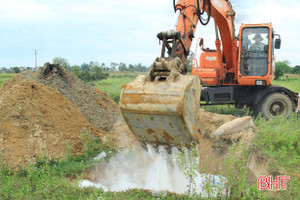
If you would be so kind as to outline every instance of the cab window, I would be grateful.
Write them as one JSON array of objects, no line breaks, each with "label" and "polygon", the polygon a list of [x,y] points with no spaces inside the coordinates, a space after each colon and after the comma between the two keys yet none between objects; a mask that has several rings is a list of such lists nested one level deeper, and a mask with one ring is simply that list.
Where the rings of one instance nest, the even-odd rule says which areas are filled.
[{"label": "cab window", "polygon": [[268,61],[269,39],[269,28],[265,27],[259,27],[261,28],[253,27],[247,27],[242,30],[241,45],[241,61],[240,70],[242,75],[247,76],[265,76],[268,72]]}]

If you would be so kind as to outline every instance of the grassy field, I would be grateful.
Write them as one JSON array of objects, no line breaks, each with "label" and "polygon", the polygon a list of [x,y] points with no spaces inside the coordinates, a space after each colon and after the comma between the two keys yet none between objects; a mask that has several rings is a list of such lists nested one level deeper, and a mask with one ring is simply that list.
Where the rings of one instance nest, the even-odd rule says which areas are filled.
[{"label": "grassy field", "polygon": [[299,75],[290,74],[286,75],[282,77],[278,80],[273,80],[272,83],[274,85],[279,85],[287,88],[294,92],[295,92],[299,93],[300,91],[300,75]]},{"label": "grassy field", "polygon": [[6,73],[2,73],[4,74],[0,73],[0,88],[4,82],[12,77],[14,74],[8,73],[10,74]]},{"label": "grassy field", "polygon": [[[71,155],[67,155],[59,160],[53,160],[43,156],[39,158],[30,166],[26,168],[20,169],[18,173],[13,173],[5,164],[5,160],[0,161],[0,199],[94,199],[153,199],[151,192],[142,190],[130,190],[126,192],[109,192],[105,193],[101,190],[93,188],[87,188],[83,189],[74,184],[74,178],[81,181],[83,171],[96,164],[92,158],[100,152],[103,151],[109,152],[110,148],[103,144],[95,138],[93,142],[86,146],[86,150],[83,154],[76,158]],[[276,192],[275,196],[270,197],[267,193],[263,193],[257,190],[257,185],[248,186],[247,196],[243,196],[243,199],[299,199],[300,195],[300,183],[299,179],[300,175],[300,114],[293,113],[289,119],[282,119],[266,121],[260,117],[253,117],[256,126],[255,130],[257,134],[251,147],[263,157],[268,158],[270,161],[268,168],[271,172],[283,171],[287,175],[291,176],[291,179],[288,183],[287,190]],[[115,101],[119,100],[121,85],[135,79],[136,74],[126,74],[116,73],[110,75],[108,79],[94,82],[96,87],[108,93]],[[241,116],[251,115],[250,111],[245,108],[240,110],[236,109],[231,105],[224,105],[220,106],[212,106],[202,107],[206,110],[217,113]],[[300,77],[289,76],[288,78],[284,77],[273,82],[274,85],[281,85],[295,92],[300,92]],[[178,195],[170,194],[161,199],[190,199],[185,195]],[[14,74],[0,74],[0,86],[6,80]],[[70,183],[70,177],[72,177],[72,183]]]},{"label": "grassy field", "polygon": [[133,80],[134,80],[137,75],[138,74],[121,74],[118,73],[114,74],[110,74],[109,78],[104,80],[94,82],[96,87],[99,89],[103,90],[105,92],[117,102],[119,101],[120,97],[120,93],[122,84],[125,84]]}]

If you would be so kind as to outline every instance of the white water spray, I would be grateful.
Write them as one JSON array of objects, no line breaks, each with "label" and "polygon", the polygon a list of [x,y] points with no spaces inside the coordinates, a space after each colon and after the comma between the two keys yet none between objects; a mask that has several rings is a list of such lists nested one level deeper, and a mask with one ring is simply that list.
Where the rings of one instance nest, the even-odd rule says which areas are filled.
[{"label": "white water spray", "polygon": [[[88,187],[90,186],[98,188],[103,188],[104,191],[124,191],[128,189],[138,188],[139,189],[148,189],[155,192],[162,191],[167,191],[182,194],[187,193],[189,181],[185,176],[183,172],[179,167],[176,160],[176,152],[178,152],[177,148],[173,147],[171,150],[171,154],[168,153],[164,146],[159,146],[157,152],[151,145],[147,145],[147,151],[142,152],[120,153],[114,156],[106,163],[103,162],[95,171],[97,177],[95,182],[85,180],[80,183],[80,187]],[[212,175],[210,178],[209,175],[201,174],[197,172],[195,179],[196,186],[195,190],[197,194],[202,194],[202,196],[206,196],[202,189],[205,183],[205,180],[212,179],[211,184],[220,186],[218,187],[223,187],[222,183],[226,178]]]}]

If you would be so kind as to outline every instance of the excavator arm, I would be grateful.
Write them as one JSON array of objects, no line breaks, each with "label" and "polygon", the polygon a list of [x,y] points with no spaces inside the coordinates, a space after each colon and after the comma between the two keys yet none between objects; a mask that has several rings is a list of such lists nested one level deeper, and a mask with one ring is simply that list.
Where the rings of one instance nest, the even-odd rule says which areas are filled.
[{"label": "excavator arm", "polygon": [[[184,64],[185,64],[197,27],[199,21],[202,25],[207,25],[211,18],[215,19],[216,29],[216,48],[220,50],[222,40],[223,50],[227,68],[234,68],[236,64],[237,41],[235,37],[234,20],[235,13],[229,0],[202,0],[204,1],[196,0],[179,0],[175,5],[175,0],[174,1],[175,18],[171,30],[158,33],[156,37],[163,41],[161,58],[165,58],[165,52],[168,51],[168,57],[172,58],[179,57]],[[217,30],[219,30],[221,38],[220,42]],[[206,19],[203,18],[205,12],[206,14]]]},{"label": "excavator arm", "polygon": [[[156,58],[147,76],[139,76],[133,81],[122,86],[120,101],[120,105],[121,111],[126,122],[133,133],[140,142],[145,143],[169,145],[175,145],[180,146],[182,143],[188,146],[193,142],[198,142],[201,137],[200,124],[198,124],[200,96],[200,82],[197,76],[193,76],[183,75],[187,72],[185,63],[194,37],[198,22],[204,25],[208,23],[210,17],[215,19],[216,25],[219,29],[224,50],[224,54],[226,61],[226,67],[233,67],[236,51],[236,42],[234,34],[233,22],[235,13],[233,11],[229,0],[180,0],[175,4],[174,0],[175,19],[171,30],[158,33],[157,36],[162,42],[162,47],[161,56]],[[222,56],[221,49],[221,43],[216,32],[216,43],[218,59],[221,65]],[[207,20],[203,19],[205,11],[207,14]]]}]

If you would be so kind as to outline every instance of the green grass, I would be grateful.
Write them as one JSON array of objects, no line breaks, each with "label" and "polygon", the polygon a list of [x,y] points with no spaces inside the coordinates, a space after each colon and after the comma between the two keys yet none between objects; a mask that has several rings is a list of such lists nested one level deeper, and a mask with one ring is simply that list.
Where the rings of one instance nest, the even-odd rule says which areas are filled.
[{"label": "green grass", "polygon": [[15,74],[12,73],[0,73],[0,88],[4,82],[9,79]]},{"label": "green grass", "polygon": [[300,77],[298,78],[282,78],[278,80],[274,80],[272,81],[272,85],[279,85],[285,87],[294,92],[299,93],[300,91]]},{"label": "green grass", "polygon": [[279,175],[290,175],[291,179],[288,184],[288,187],[286,191],[279,191],[276,198],[281,199],[298,199],[300,196],[300,179],[299,181],[300,170],[299,166],[300,162],[300,117],[298,113],[294,113],[287,119],[277,119],[266,121],[260,117],[255,118],[254,122],[257,128],[257,135],[254,140],[253,147],[259,150],[258,152],[263,156],[267,156],[270,162],[267,168],[274,176]]},{"label": "green grass", "polygon": [[94,82],[97,88],[104,91],[118,103],[120,98],[120,93],[122,84],[125,84],[129,82],[134,80],[137,75],[138,74],[110,74],[110,75],[107,79]]},{"label": "green grass", "polygon": [[300,173],[300,169],[296,169],[300,163],[300,139],[299,141],[300,133],[300,118],[299,114],[293,113],[289,119],[277,119],[266,121],[262,118],[259,117],[255,119],[255,124],[258,128],[259,136],[255,141],[256,146],[260,147],[261,151],[266,154],[275,159],[277,163],[289,172],[296,173]]}]

